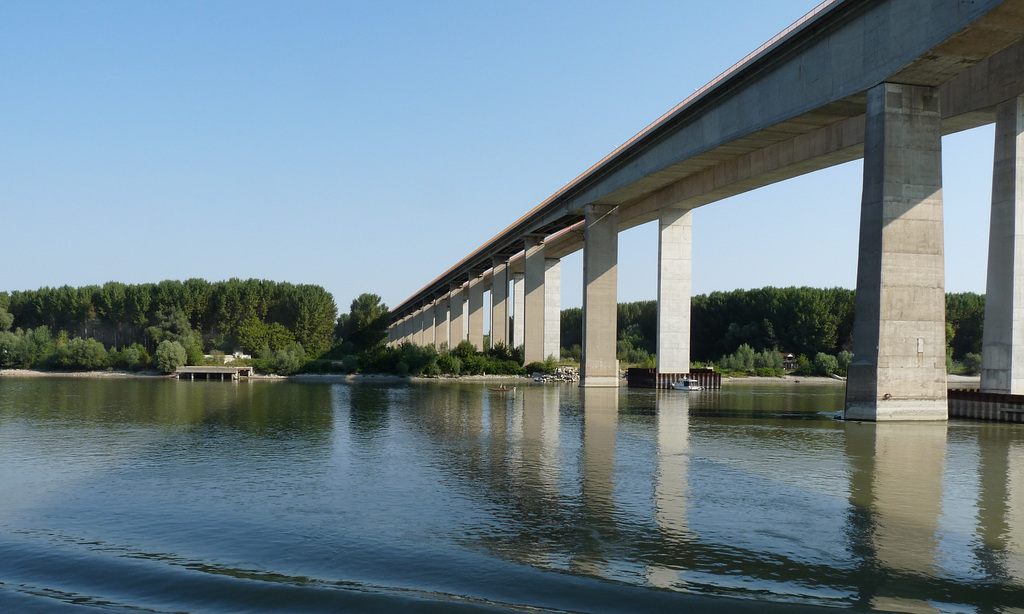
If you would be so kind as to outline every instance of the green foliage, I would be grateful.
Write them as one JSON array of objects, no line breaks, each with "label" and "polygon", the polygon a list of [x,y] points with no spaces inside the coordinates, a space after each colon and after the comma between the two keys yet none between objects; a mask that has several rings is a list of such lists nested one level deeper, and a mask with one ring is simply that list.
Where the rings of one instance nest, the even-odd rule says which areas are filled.
[{"label": "green foliage", "polygon": [[150,358],[144,347],[139,344],[134,344],[117,351],[112,347],[108,355],[108,364],[113,368],[137,371],[145,368],[149,365]]},{"label": "green foliage", "polygon": [[28,365],[24,364],[23,358],[21,354],[21,348],[23,335],[19,335],[8,331],[0,331],[0,368],[27,368]]},{"label": "green foliage", "polygon": [[848,374],[849,367],[852,362],[853,358],[852,352],[845,350],[838,352],[836,357],[838,366],[837,373],[843,376],[849,375]]},{"label": "green foliage", "polygon": [[476,355],[477,353],[475,346],[470,341],[461,341],[452,351],[452,353],[459,358],[462,359],[468,358]]},{"label": "green foliage", "polygon": [[442,373],[458,376],[460,373],[462,366],[462,360],[458,357],[449,353],[438,355],[437,363],[439,368]]},{"label": "green foliage", "polygon": [[524,369],[527,374],[542,373],[548,373],[547,366],[544,362],[535,361],[525,365]]},{"label": "green foliage", "polygon": [[[67,331],[69,336],[94,339],[106,345],[121,347],[142,343],[150,352],[163,340],[177,341],[187,350],[189,362],[199,362],[204,347],[231,352],[241,347],[239,337],[250,352],[260,349],[267,342],[274,350],[286,348],[298,340],[311,355],[327,350],[333,340],[336,314],[333,297],[318,286],[235,279],[212,283],[197,278],[182,282],[167,280],[154,284],[127,285],[112,281],[100,286],[46,288],[3,295],[3,307],[13,318],[13,324],[27,330],[45,326],[52,330]],[[6,320],[0,315],[0,327]]]},{"label": "green foliage", "polygon": [[13,324],[14,318],[13,314],[11,314],[4,308],[0,306],[0,331],[8,331]]},{"label": "green foliage", "polygon": [[775,377],[784,375],[785,373],[782,354],[776,350],[766,350],[755,354],[753,358],[753,367],[756,375],[764,377]]},{"label": "green foliage", "polygon": [[58,349],[56,359],[56,363],[63,368],[75,370],[95,370],[107,365],[108,352],[103,344],[93,339],[84,339],[76,337],[72,339]]},{"label": "green foliage", "polygon": [[719,362],[720,367],[724,370],[745,373],[753,371],[755,367],[754,364],[755,352],[749,345],[743,344],[737,348],[735,352],[727,356],[723,356]]},{"label": "green foliage", "polygon": [[[352,301],[349,314],[341,337],[353,344],[357,352],[363,352],[383,346],[387,338],[390,321],[390,313],[388,308],[382,301],[381,297],[375,294],[364,293]],[[339,318],[339,327],[342,323]]]},{"label": "green foliage", "polygon": [[259,368],[264,371],[281,375],[290,375],[299,371],[307,361],[306,352],[300,343],[295,342],[285,348],[274,350],[268,345],[264,345],[259,356]]},{"label": "green foliage", "polygon": [[579,363],[582,361],[582,347],[578,344],[574,344],[568,349],[562,348],[561,353],[563,360]]},{"label": "green foliage", "polygon": [[154,354],[154,362],[156,367],[163,373],[171,373],[178,367],[186,364],[187,358],[187,354],[185,349],[179,341],[164,340],[159,343]]},{"label": "green foliage", "polygon": [[982,334],[984,319],[985,296],[974,293],[967,292],[963,293],[951,293],[946,295],[946,305],[945,314],[947,325],[947,346],[951,351],[951,357],[962,359],[968,353],[980,354],[982,347]]},{"label": "green foliage", "polygon": [[981,372],[982,364],[982,358],[980,354],[971,352],[965,354],[962,362],[963,366],[963,375],[976,375]]},{"label": "green foliage", "polygon": [[836,357],[819,351],[815,356],[814,363],[815,374],[826,376],[837,373],[839,369],[839,364]]}]

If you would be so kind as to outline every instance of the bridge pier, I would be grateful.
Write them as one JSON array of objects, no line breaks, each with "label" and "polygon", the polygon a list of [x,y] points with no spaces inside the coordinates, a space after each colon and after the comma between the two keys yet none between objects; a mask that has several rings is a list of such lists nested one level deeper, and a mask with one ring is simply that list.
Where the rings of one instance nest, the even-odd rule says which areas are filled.
[{"label": "bridge pier", "polygon": [[443,297],[436,300],[434,304],[434,344],[436,349],[440,349],[449,343],[449,320],[448,301],[447,297]]},{"label": "bridge pier", "polygon": [[495,256],[492,260],[491,317],[491,346],[509,343],[509,317],[508,284],[509,280],[508,273],[508,264],[505,258]]},{"label": "bridge pier", "polygon": [[545,281],[545,264],[543,235],[527,235],[524,240],[525,310],[524,317],[524,364],[544,361]]},{"label": "bridge pier", "polygon": [[560,360],[560,321],[561,275],[560,258],[545,258],[544,297],[545,304],[544,311],[544,342],[543,347],[544,361],[550,356]]},{"label": "bridge pier", "polygon": [[461,284],[452,284],[450,288],[449,301],[449,310],[450,314],[449,323],[449,347],[453,349],[465,340],[465,321],[464,317],[465,295]]},{"label": "bridge pier", "polygon": [[995,139],[988,263],[982,357],[981,390],[987,393],[1024,394],[1024,165],[1024,96],[1019,96],[999,105],[996,111]]},{"label": "bridge pier", "polygon": [[617,324],[617,259],[619,212],[617,206],[609,205],[587,204],[585,210],[583,261],[583,337],[580,387],[618,387],[618,363],[616,359]]},{"label": "bridge pier", "polygon": [[945,348],[944,267],[941,174],[941,128],[938,93],[932,88],[889,83],[884,83],[867,90],[863,185],[853,346],[854,360],[849,369],[845,417],[854,420],[946,420],[947,416]]},{"label": "bridge pier", "polygon": [[429,312],[432,319],[432,313],[429,309],[429,306],[423,306],[418,311],[416,318],[416,322],[414,336],[416,345],[423,346],[427,344],[426,325],[427,316]]},{"label": "bridge pier", "polygon": [[690,305],[692,262],[692,210],[663,208],[660,212],[659,227],[657,345],[657,373],[688,373],[690,369]]},{"label": "bridge pier", "polygon": [[483,296],[484,288],[483,279],[480,275],[471,274],[468,286],[468,340],[473,344],[477,351],[483,351]]},{"label": "bridge pier", "polygon": [[512,274],[513,300],[514,315],[511,346],[516,347],[524,346],[525,318],[525,274],[517,272]]}]

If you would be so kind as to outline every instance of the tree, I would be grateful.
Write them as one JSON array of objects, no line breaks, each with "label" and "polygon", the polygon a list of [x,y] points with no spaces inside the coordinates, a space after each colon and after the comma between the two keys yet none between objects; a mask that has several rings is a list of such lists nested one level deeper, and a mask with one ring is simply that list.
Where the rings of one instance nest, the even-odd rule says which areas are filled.
[{"label": "tree", "polygon": [[8,312],[5,308],[0,307],[0,331],[8,331],[11,327],[14,320],[14,316]]},{"label": "tree", "polygon": [[164,340],[159,343],[154,354],[155,363],[158,369],[165,373],[171,373],[178,367],[186,364],[187,356],[185,348],[177,341]]},{"label": "tree", "polygon": [[357,352],[364,352],[383,345],[387,337],[388,328],[390,324],[390,313],[388,308],[382,301],[381,297],[375,294],[364,293],[351,302],[348,324],[348,332],[345,339],[352,342]]},{"label": "tree", "polygon": [[65,368],[74,369],[94,370],[104,366],[108,356],[108,352],[101,342],[91,339],[77,337],[70,340],[57,351],[57,364]]}]

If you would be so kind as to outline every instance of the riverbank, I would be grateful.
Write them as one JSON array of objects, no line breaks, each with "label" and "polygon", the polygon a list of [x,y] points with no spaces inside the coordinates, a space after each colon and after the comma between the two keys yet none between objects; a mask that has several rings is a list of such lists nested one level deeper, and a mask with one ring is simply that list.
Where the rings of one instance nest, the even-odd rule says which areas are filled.
[{"label": "riverbank", "polygon": [[[511,382],[534,383],[530,376],[497,375],[482,375],[427,377],[415,377],[380,374],[298,374],[290,376],[262,375],[251,376],[253,380],[368,383],[445,382]],[[0,377],[23,378],[49,377],[54,378],[169,378],[174,376],[155,372],[104,371],[68,372],[14,369],[0,369]],[[723,385],[739,385],[778,384],[782,385],[819,384],[845,385],[845,380],[838,380],[830,377],[785,375],[780,377],[766,377],[752,376],[723,378]],[[968,376],[949,374],[947,378],[947,388],[978,388],[980,384],[980,376]],[[625,379],[620,384],[625,388]]]}]

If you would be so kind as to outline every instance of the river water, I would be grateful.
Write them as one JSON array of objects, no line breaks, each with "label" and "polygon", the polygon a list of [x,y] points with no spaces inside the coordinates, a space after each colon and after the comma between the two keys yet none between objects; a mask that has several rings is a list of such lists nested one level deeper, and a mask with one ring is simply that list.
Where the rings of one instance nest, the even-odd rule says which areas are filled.
[{"label": "river water", "polygon": [[0,612],[482,612],[787,611],[847,609],[922,612],[1024,612],[1024,428],[1018,425],[974,423],[872,425],[835,421],[844,389],[835,385],[728,386],[722,391],[583,390],[563,385],[526,385],[507,395],[470,382],[378,385],[313,382],[181,382],[159,379],[0,379]]}]

